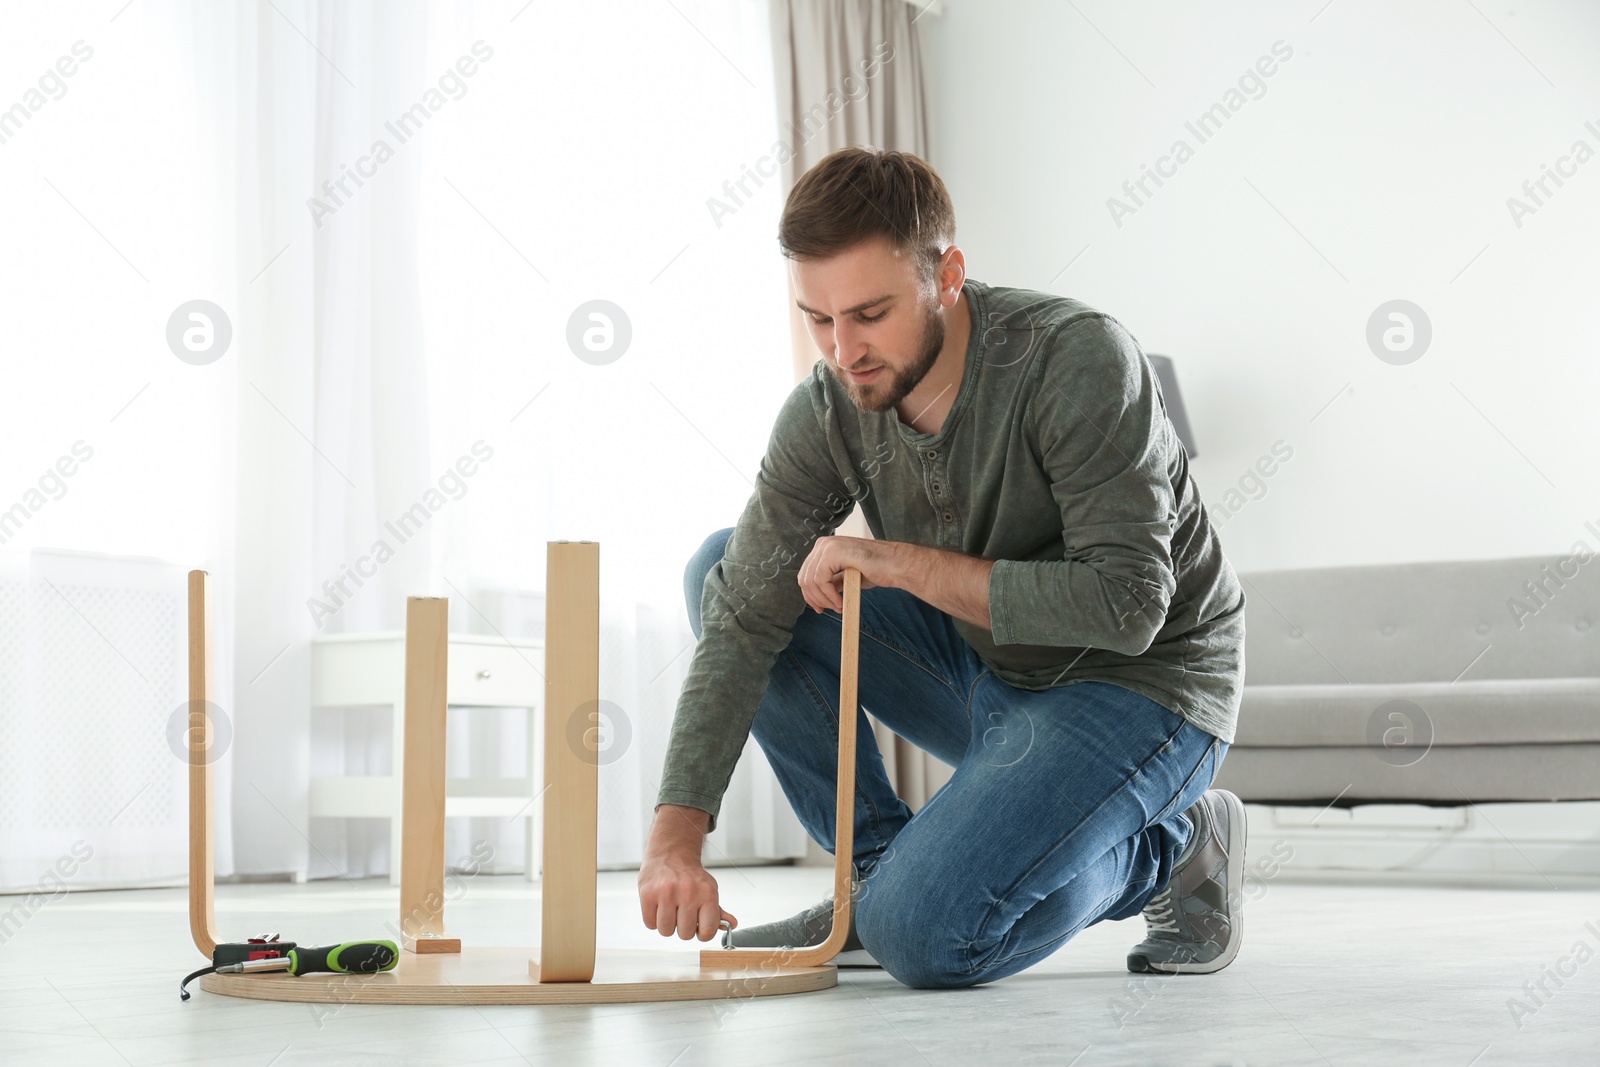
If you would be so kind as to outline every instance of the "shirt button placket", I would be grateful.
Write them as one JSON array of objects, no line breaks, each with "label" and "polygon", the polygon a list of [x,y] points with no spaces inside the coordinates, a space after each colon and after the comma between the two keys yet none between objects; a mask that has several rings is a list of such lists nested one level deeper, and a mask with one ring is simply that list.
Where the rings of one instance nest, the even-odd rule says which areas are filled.
[{"label": "shirt button placket", "polygon": [[[930,461],[932,472],[930,487],[933,495],[933,503],[938,510],[941,520],[946,524],[953,524],[956,516],[948,501],[945,486],[948,479],[940,472],[939,453],[938,449],[930,449],[923,452],[926,460]],[[954,531],[948,531],[952,536]]]}]

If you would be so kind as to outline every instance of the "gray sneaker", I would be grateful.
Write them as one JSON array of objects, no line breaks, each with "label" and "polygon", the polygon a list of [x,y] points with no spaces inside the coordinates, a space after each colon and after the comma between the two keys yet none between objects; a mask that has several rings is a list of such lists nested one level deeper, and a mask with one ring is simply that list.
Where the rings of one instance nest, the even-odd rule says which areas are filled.
[{"label": "gray sneaker", "polygon": [[1175,869],[1167,886],[1150,898],[1143,911],[1148,935],[1126,958],[1129,972],[1210,973],[1224,968],[1235,958],[1242,940],[1242,884],[1247,834],[1245,808],[1237,796],[1228,790],[1210,789],[1186,812],[1195,824],[1195,846],[1182,866]]},{"label": "gray sneaker", "polygon": [[[803,948],[819,945],[827,939],[832,930],[834,897],[831,892],[826,899],[789,918],[751,927],[723,930],[721,944],[723,948]],[[863,946],[857,935],[852,907],[850,927],[843,948],[830,962],[840,967],[881,967],[879,963]],[[857,879],[853,887],[858,893],[860,883]]]}]

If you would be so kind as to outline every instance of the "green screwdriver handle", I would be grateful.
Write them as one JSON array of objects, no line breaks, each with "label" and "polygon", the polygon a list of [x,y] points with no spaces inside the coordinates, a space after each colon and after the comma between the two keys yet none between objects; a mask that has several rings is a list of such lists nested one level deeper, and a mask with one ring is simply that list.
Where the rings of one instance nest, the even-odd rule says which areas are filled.
[{"label": "green screwdriver handle", "polygon": [[299,975],[314,972],[357,973],[371,973],[392,970],[398,962],[399,948],[392,940],[350,942],[318,947],[297,947],[288,951],[289,974]]}]

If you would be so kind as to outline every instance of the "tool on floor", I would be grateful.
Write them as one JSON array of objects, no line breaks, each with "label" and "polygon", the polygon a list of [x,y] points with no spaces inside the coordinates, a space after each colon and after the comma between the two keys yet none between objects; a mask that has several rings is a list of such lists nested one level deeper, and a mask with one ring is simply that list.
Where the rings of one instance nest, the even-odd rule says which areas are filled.
[{"label": "tool on floor", "polygon": [[189,982],[205,974],[250,973],[260,971],[283,971],[295,975],[317,972],[368,974],[392,970],[398,962],[399,948],[393,941],[381,940],[347,942],[317,947],[298,947],[294,941],[279,941],[277,933],[250,939],[246,942],[218,944],[213,953],[212,964],[185,977],[180,986],[181,1000],[191,999],[185,988]]},{"label": "tool on floor", "polygon": [[242,942],[216,944],[211,954],[212,960],[211,966],[196,971],[184,978],[180,984],[180,998],[185,1001],[191,997],[186,988],[189,983],[200,976],[211,973],[221,966],[228,966],[252,960],[282,958],[297,945],[292,941],[280,941],[278,933],[266,933]]}]

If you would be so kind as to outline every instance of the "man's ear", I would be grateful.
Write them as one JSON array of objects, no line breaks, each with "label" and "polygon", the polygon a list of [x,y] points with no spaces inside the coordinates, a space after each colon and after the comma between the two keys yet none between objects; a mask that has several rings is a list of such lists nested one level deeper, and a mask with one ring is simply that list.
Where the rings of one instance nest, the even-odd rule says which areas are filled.
[{"label": "man's ear", "polygon": [[941,255],[936,274],[939,303],[945,307],[952,307],[958,302],[965,279],[965,270],[964,255],[959,247],[953,244]]}]

